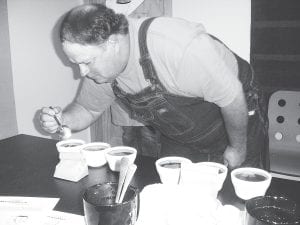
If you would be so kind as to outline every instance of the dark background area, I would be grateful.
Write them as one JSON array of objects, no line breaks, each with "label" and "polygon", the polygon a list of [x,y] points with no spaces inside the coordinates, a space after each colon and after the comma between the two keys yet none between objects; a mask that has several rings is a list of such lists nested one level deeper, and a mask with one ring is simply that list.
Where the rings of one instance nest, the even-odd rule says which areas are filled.
[{"label": "dark background area", "polygon": [[300,0],[252,0],[251,33],[251,51],[250,60],[259,82],[263,87],[266,92],[270,94],[277,90],[300,90],[300,5]]}]

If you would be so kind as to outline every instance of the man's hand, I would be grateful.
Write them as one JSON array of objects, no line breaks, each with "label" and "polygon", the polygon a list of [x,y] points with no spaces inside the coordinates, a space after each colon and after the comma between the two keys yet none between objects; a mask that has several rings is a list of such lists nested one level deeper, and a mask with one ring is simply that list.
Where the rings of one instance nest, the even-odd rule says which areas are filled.
[{"label": "man's hand", "polygon": [[223,155],[224,159],[224,164],[228,166],[230,168],[228,169],[233,169],[239,166],[245,161],[246,157],[246,151],[244,148],[243,150],[234,148],[228,145]]},{"label": "man's hand", "polygon": [[54,117],[56,115],[58,119],[60,119],[61,122],[62,115],[62,111],[60,107],[44,107],[41,109],[40,118],[40,124],[41,126],[46,132],[51,133],[56,133],[59,128],[59,126],[57,122]]}]

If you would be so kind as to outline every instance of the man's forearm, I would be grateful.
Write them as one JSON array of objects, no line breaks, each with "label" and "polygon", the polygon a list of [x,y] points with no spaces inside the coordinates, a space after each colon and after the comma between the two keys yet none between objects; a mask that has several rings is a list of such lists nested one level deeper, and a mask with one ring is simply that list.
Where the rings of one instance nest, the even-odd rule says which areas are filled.
[{"label": "man's forearm", "polygon": [[98,114],[93,114],[87,110],[82,106],[76,103],[71,103],[70,105],[63,110],[62,118],[63,124],[68,126],[71,130],[75,131],[79,131],[84,129],[90,126],[99,116]]},{"label": "man's forearm", "polygon": [[246,102],[243,94],[242,94],[236,98],[231,104],[221,109],[225,124],[226,129],[231,147],[241,151],[246,151],[247,143],[247,135],[248,115],[248,111]]}]

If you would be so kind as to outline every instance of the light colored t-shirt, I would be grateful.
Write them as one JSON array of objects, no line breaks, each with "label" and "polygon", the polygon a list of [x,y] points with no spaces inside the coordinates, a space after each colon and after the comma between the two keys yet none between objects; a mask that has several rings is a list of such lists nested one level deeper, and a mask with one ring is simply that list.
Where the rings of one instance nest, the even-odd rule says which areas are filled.
[{"label": "light colored t-shirt", "polygon": [[[148,49],[159,79],[164,86],[170,93],[190,97],[200,97],[209,102],[213,102],[219,106],[224,107],[230,104],[235,98],[242,87],[238,77],[238,69],[237,62],[232,52],[219,42],[213,39],[207,34],[203,25],[177,18],[159,17],[154,20],[148,29],[147,38],[147,43]],[[141,67],[139,61],[140,56],[138,42],[138,30],[141,23],[144,19],[129,19],[130,47],[131,45],[129,60],[128,64],[124,71],[117,77],[118,84],[123,90],[129,93],[137,93],[150,84],[145,78]],[[109,84],[97,84],[87,78],[86,77],[77,101],[88,109],[101,112],[114,102],[114,95]],[[122,111],[120,107],[113,105],[112,112],[113,122],[118,125],[139,125],[128,117],[127,113]]]}]

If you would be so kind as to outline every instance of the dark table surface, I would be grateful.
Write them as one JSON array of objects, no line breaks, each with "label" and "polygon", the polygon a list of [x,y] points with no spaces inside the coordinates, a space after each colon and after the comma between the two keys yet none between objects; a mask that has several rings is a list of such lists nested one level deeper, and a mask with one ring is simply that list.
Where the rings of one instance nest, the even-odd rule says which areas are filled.
[{"label": "dark table surface", "polygon": [[[58,162],[58,153],[55,145],[57,141],[55,140],[20,134],[0,141],[0,195],[5,196],[51,197],[60,198],[60,200],[56,206],[55,210],[83,215],[82,201],[81,197],[85,188],[92,185],[109,181],[117,181],[118,177],[118,173],[110,171],[107,165],[97,168],[89,168],[89,175],[77,182],[73,182],[59,179],[53,177],[55,167]],[[154,158],[142,156],[137,156],[136,163],[138,168],[131,184],[138,187],[141,190],[146,185],[160,182],[159,177],[155,169]],[[273,178],[267,194],[273,194],[290,197],[300,204],[300,182],[279,179]],[[230,176],[228,175],[223,187],[218,196],[224,204],[232,204],[238,206],[243,206],[243,201],[237,198],[235,194],[230,180]]]}]

